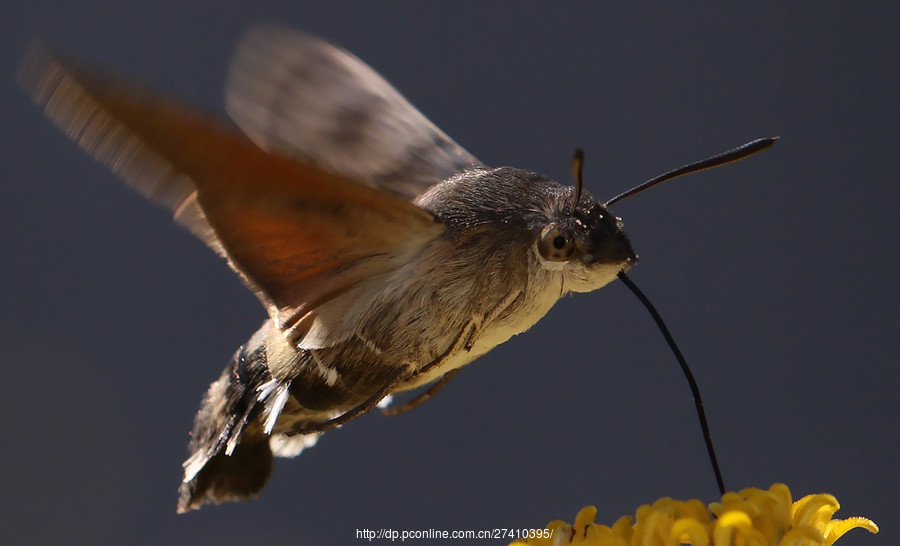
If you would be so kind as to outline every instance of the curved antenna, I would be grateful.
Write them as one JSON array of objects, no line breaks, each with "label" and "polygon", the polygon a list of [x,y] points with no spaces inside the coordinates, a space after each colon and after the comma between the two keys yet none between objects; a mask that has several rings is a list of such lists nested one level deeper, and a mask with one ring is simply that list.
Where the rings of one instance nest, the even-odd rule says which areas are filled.
[{"label": "curved antenna", "polygon": [[653,318],[674,354],[679,363],[692,392],[695,407],[699,420],[709,458],[712,465],[718,487],[721,494],[725,495],[726,489],[713,444],[710,431],[698,385],[686,361],[660,315],[649,300],[627,276],[620,270],[618,277],[638,298],[645,306]]},{"label": "curved antenna", "polygon": [[649,180],[606,201],[603,206],[608,207],[614,203],[624,199],[661,183],[680,176],[716,167],[740,160],[771,147],[779,137],[771,137],[754,140],[738,147],[700,161],[679,167]]},{"label": "curved antenna", "polygon": [[571,165],[572,175],[575,182],[575,197],[572,206],[573,213],[579,202],[581,197],[583,185],[583,175],[584,153],[583,149],[576,149],[574,152]]}]

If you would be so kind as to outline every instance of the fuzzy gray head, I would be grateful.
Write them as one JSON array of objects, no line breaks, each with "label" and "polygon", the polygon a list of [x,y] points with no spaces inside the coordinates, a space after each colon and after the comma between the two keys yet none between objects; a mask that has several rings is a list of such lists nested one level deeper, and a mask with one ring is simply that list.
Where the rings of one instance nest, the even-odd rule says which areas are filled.
[{"label": "fuzzy gray head", "polygon": [[453,240],[488,246],[502,245],[508,248],[512,246],[519,255],[533,253],[539,266],[552,271],[562,271],[568,279],[567,285],[570,290],[582,292],[596,289],[613,280],[618,272],[630,268],[638,260],[622,228],[622,223],[586,190],[574,207],[575,191],[537,173],[510,167],[471,169],[433,187],[416,200],[416,204],[435,215],[447,228],[447,236]]}]

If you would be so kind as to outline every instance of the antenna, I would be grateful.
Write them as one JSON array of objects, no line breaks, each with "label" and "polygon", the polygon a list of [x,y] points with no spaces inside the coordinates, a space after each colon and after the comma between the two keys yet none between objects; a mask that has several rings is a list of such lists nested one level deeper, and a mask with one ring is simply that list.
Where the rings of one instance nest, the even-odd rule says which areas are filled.
[{"label": "antenna", "polygon": [[[650,301],[624,272],[620,270],[618,277],[644,305],[656,323],[677,360],[690,387],[708,454],[720,493],[724,496],[726,489],[713,444],[699,388],[687,362],[660,315]],[[754,140],[738,147],[697,162],[691,163],[662,174],[616,196],[604,203],[606,207],[661,183],[684,175],[716,167],[740,160],[771,147],[779,137],[771,137]]]},{"label": "antenna", "polygon": [[757,139],[733,149],[694,163],[689,164],[675,169],[651,179],[606,201],[603,206],[608,207],[614,203],[643,191],[661,183],[681,176],[731,163],[742,159],[771,147],[779,137]]},{"label": "antenna", "polygon": [[572,208],[573,212],[580,201],[583,185],[583,175],[584,153],[583,149],[576,149],[573,155],[571,167],[572,171],[572,175],[575,182],[575,196]]}]

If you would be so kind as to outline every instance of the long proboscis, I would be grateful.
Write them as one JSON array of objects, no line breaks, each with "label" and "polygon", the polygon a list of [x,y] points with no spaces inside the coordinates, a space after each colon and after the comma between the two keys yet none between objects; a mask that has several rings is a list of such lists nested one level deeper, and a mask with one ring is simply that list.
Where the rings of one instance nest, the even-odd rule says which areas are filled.
[{"label": "long proboscis", "polygon": [[778,137],[756,139],[738,147],[697,162],[682,166],[653,178],[612,198],[603,204],[607,207],[626,198],[669,180],[685,175],[720,166],[743,159],[770,147],[777,141]]},{"label": "long proboscis", "polygon": [[713,444],[708,422],[698,385],[684,357],[660,315],[650,301],[624,272],[619,272],[618,277],[637,297],[647,309],[653,318],[674,354],[690,387],[709,458],[712,466],[720,493],[724,495],[726,491],[724,481]]}]

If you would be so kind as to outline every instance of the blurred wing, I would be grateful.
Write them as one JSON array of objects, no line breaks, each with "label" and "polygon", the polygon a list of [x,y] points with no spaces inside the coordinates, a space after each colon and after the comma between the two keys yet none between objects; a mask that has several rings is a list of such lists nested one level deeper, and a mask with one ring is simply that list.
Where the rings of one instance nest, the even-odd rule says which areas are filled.
[{"label": "blurred wing", "polygon": [[167,97],[36,49],[23,68],[20,81],[32,91],[33,99],[45,108],[46,114],[88,153],[92,154],[147,197],[168,207],[183,225],[225,257],[265,305],[279,326],[285,327],[319,305],[352,288],[367,277],[396,269],[413,258],[427,243],[443,234],[443,228],[430,214],[401,199],[287,157],[264,152],[234,127],[213,119]]},{"label": "blurred wing", "polygon": [[329,171],[393,193],[411,200],[432,185],[480,162],[436,127],[372,69],[350,53],[309,35],[272,27],[260,27],[251,31],[239,47],[231,68],[226,90],[226,109],[243,131],[261,147],[320,166]]}]

